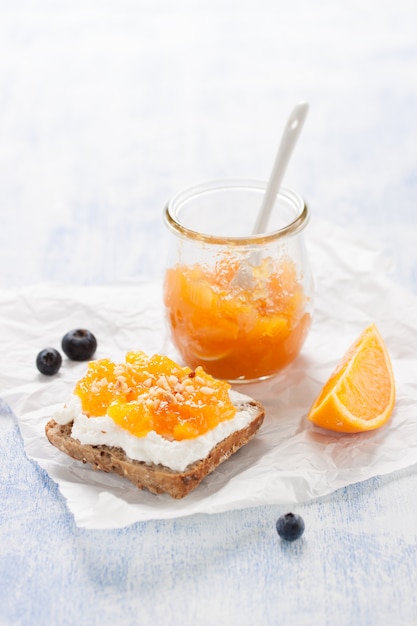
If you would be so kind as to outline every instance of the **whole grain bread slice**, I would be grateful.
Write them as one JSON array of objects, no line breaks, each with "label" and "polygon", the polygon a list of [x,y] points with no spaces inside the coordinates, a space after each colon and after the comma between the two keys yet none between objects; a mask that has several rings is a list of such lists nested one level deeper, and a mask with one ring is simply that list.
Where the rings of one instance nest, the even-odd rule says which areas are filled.
[{"label": "whole grain bread slice", "polygon": [[189,465],[184,471],[178,472],[164,466],[130,459],[121,448],[102,445],[84,445],[71,436],[73,421],[62,426],[52,419],[48,422],[45,428],[46,435],[51,444],[74,459],[90,464],[96,470],[116,473],[128,479],[140,489],[146,489],[155,494],[166,493],[176,499],[181,499],[198,486],[201,481],[219,465],[252,439],[262,425],[265,413],[263,406],[255,401],[240,402],[237,406],[238,410],[250,410],[253,414],[253,418],[245,428],[234,432],[216,445],[205,458]]}]

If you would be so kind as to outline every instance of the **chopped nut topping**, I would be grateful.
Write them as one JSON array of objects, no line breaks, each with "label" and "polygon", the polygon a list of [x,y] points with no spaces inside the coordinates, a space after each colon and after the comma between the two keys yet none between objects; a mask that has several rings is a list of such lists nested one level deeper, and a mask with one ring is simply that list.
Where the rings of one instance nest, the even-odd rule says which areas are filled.
[{"label": "chopped nut topping", "polygon": [[200,392],[206,395],[211,395],[216,392],[215,391],[213,388],[207,386],[203,386],[200,388]]},{"label": "chopped nut topping", "polygon": [[148,394],[152,397],[157,399],[160,401],[164,400],[166,403],[175,402],[175,396],[170,391],[166,391],[165,389],[158,388],[154,388],[152,393]]},{"label": "chopped nut topping", "polygon": [[97,381],[93,381],[91,385],[91,393],[96,394],[100,393],[100,387]]},{"label": "chopped nut topping", "polygon": [[156,384],[157,386],[162,388],[166,390],[169,390],[170,388],[168,381],[165,375],[162,375],[157,379]]}]

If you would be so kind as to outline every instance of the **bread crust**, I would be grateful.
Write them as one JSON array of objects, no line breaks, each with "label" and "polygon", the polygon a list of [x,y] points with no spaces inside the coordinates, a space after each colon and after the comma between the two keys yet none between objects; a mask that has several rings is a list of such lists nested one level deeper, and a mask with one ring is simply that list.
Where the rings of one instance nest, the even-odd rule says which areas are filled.
[{"label": "bread crust", "polygon": [[108,472],[114,472],[128,479],[140,489],[146,489],[155,494],[168,493],[172,498],[181,499],[197,487],[204,478],[239,449],[250,441],[262,425],[265,413],[263,406],[254,400],[240,405],[241,409],[248,406],[255,407],[254,417],[246,427],[233,433],[217,444],[205,458],[189,465],[184,471],[178,472],[164,466],[130,459],[121,448],[102,445],[92,445],[82,444],[71,435],[73,421],[62,426],[52,419],[46,424],[45,431],[47,437],[51,444],[74,459],[90,464],[93,469]]}]

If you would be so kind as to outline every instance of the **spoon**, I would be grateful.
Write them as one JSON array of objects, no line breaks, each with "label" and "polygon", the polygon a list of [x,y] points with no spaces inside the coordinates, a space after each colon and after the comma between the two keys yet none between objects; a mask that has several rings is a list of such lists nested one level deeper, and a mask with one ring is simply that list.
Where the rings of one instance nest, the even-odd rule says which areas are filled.
[{"label": "spoon", "polygon": [[256,235],[266,231],[270,215],[289,161],[296,143],[303,127],[308,111],[309,106],[307,102],[303,102],[296,105],[292,111],[285,126],[273,167],[252,235]]}]

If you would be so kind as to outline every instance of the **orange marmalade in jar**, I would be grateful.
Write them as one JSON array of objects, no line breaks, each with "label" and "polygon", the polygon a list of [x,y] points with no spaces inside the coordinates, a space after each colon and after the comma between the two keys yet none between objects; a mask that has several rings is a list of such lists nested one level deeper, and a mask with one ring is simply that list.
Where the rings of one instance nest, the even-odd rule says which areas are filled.
[{"label": "orange marmalade in jar", "polygon": [[308,207],[299,195],[288,189],[280,188],[272,213],[270,226],[267,233],[251,235],[266,187],[264,182],[246,180],[227,180],[210,182],[180,193],[169,202],[164,213],[165,222],[175,237],[174,255],[166,272],[164,286],[164,301],[172,340],[187,366],[194,368],[200,365],[213,376],[233,383],[262,380],[278,373],[297,357],[307,336],[311,324],[313,303],[312,280],[302,232],[308,221]]}]

